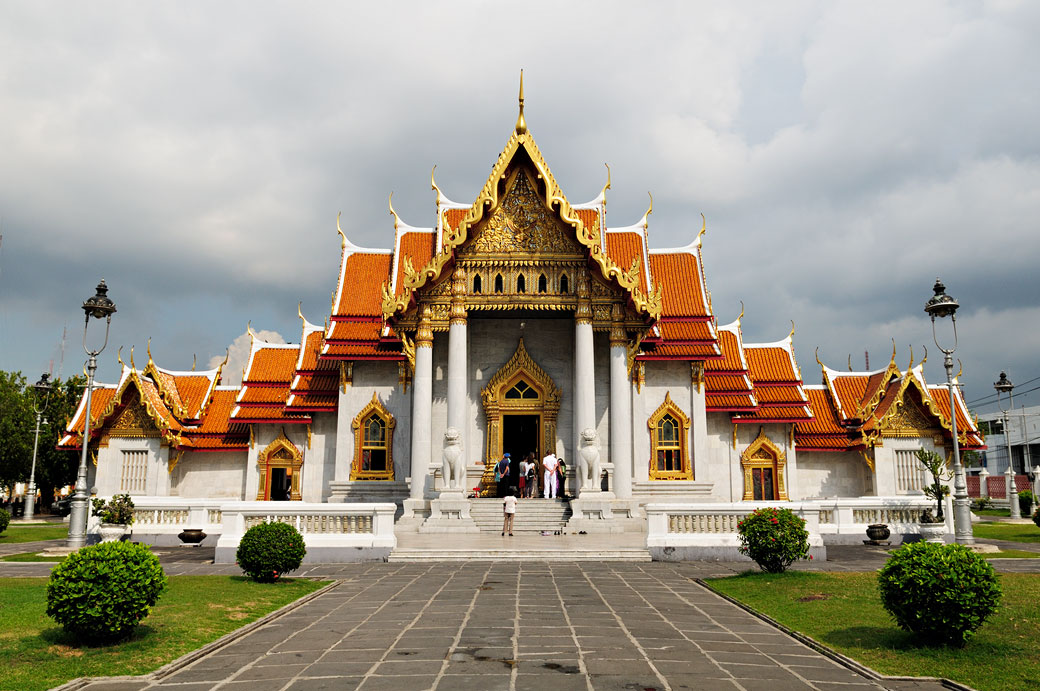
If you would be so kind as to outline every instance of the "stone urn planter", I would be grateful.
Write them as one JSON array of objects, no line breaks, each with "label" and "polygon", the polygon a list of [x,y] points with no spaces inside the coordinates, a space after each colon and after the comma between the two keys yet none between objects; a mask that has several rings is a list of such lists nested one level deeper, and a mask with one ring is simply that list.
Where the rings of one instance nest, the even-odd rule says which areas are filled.
[{"label": "stone urn planter", "polygon": [[201,529],[186,529],[177,535],[183,544],[190,545],[196,545],[201,543],[207,536],[205,532]]},{"label": "stone urn planter", "polygon": [[872,541],[877,542],[888,540],[891,534],[887,524],[869,524],[866,530],[867,537]]},{"label": "stone urn planter", "polygon": [[126,524],[100,523],[98,528],[98,532],[102,543],[118,541],[127,533],[128,525]]},{"label": "stone urn planter", "polygon": [[943,543],[946,532],[946,527],[945,523],[919,523],[919,531],[922,539],[928,542],[939,543]]}]

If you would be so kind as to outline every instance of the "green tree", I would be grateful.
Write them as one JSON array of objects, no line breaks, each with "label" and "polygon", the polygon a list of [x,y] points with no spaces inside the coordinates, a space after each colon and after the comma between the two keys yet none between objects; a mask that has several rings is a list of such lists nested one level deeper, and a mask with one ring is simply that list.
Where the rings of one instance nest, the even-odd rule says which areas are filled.
[{"label": "green tree", "polygon": [[[78,376],[63,380],[52,380],[53,387],[46,400],[41,424],[36,466],[36,484],[40,491],[43,507],[50,504],[54,489],[74,482],[79,458],[74,451],[58,450],[56,446],[75,410],[85,385],[85,377]],[[33,408],[36,392],[21,373],[0,371],[0,486],[10,489],[17,482],[27,482],[30,474],[36,417]]]}]

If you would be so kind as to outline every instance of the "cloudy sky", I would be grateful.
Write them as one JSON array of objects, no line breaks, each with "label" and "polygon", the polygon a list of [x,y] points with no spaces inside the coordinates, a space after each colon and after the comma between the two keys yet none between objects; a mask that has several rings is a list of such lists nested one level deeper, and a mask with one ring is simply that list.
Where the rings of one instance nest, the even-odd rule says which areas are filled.
[{"label": "cloudy sky", "polygon": [[1040,2],[945,2],[626,3],[131,3],[4,2],[0,9],[0,368],[37,375],[52,366],[67,375],[83,368],[81,303],[103,276],[118,307],[98,376],[114,379],[117,347],[136,345],[139,363],[149,337],[156,362],[173,370],[206,364],[252,327],[298,341],[297,302],[313,323],[327,316],[339,259],[336,213],[354,243],[387,247],[394,237],[387,196],[406,222],[423,227],[434,223],[431,167],[447,197],[473,201],[515,123],[518,72],[525,69],[526,120],[565,193],[576,203],[594,197],[605,182],[604,161],[612,167],[607,222],[622,227],[640,219],[652,191],[651,247],[685,245],[707,215],[706,274],[720,324],[733,320],[744,302],[746,342],[779,341],[795,322],[797,355],[807,384],[820,382],[814,351],[832,368],[885,366],[895,340],[902,365],[931,345],[926,374],[935,383],[945,377],[923,307],[937,275],[960,302],[958,351],[967,397],[981,413],[991,409],[992,383],[1004,367],[1021,389],[1016,401],[1039,405],[1040,341],[1040,127]]}]

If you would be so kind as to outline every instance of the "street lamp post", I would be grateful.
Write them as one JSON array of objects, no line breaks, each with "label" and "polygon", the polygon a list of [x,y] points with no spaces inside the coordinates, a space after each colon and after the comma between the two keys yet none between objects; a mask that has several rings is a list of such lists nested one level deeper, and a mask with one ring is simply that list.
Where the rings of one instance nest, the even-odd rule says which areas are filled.
[{"label": "street lamp post", "polygon": [[35,390],[33,405],[33,409],[36,414],[36,425],[30,477],[26,495],[24,499],[24,519],[29,520],[34,517],[36,487],[35,480],[35,467],[36,463],[40,428],[43,412],[46,407],[47,397],[51,390],[48,373],[43,373],[39,381],[31,387]]},{"label": "street lamp post", "polygon": [[[103,278],[97,286],[95,295],[85,301],[82,306],[85,313],[85,322],[83,340],[83,348],[88,356],[86,389],[84,415],[84,430],[82,440],[82,450],[73,497],[71,502],[70,525],[66,546],[70,549],[78,549],[85,545],[88,510],[87,475],[87,465],[91,417],[91,396],[94,375],[97,367],[97,356],[107,345],[111,316],[117,311],[114,302],[107,297],[108,288]],[[91,317],[106,320],[105,341],[98,350],[90,350],[87,346],[87,330]]]},{"label": "street lamp post", "polygon": [[[933,332],[933,339],[938,347],[943,353],[949,391],[949,397],[953,454],[954,492],[954,518],[955,538],[958,543],[971,546],[974,542],[971,524],[970,503],[968,495],[964,469],[960,460],[953,378],[953,362],[952,355],[957,346],[956,311],[960,304],[946,293],[944,284],[937,278],[933,287],[934,295],[927,302],[924,309],[931,319]],[[948,349],[944,348],[938,341],[935,325],[936,318],[942,318],[950,316],[953,325],[954,345]]]},{"label": "street lamp post", "polygon": [[[998,405],[1002,412],[1003,418],[1004,433],[1008,455],[1008,467],[1005,472],[1007,492],[1011,518],[1020,518],[1021,515],[1012,457],[1012,449],[1010,440],[1009,417],[1010,410],[1013,406],[1013,393],[1014,385],[1007,377],[1006,372],[1002,371],[997,382],[994,383],[994,387],[997,392]],[[1007,393],[1009,400],[1009,405],[1006,410],[1001,399],[1001,393]]]}]

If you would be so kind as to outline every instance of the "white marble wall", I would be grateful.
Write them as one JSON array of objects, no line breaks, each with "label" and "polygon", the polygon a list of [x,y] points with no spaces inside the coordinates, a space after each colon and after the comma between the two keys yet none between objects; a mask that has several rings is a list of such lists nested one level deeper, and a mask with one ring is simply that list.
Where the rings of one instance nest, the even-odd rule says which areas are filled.
[{"label": "white marble wall", "polygon": [[[690,392],[691,385],[690,368],[688,362],[658,361],[645,362],[645,382],[639,391],[634,390],[632,410],[633,450],[633,482],[645,482],[649,480],[651,441],[648,420],[669,394],[673,403],[689,417],[693,416]],[[692,434],[688,441],[688,451],[692,454],[694,447],[694,441]]]},{"label": "white marble wall", "polygon": [[863,458],[858,452],[803,452],[799,456],[798,479],[798,490],[801,498],[807,500],[840,497],[855,497],[873,495],[870,470]]},{"label": "white marble wall", "polygon": [[89,485],[97,488],[99,497],[109,497],[122,491],[120,487],[123,465],[123,451],[147,451],[145,490],[133,494],[167,496],[170,490],[170,480],[168,470],[169,448],[156,436],[146,438],[110,438],[108,446],[98,449],[98,464],[94,474],[93,482]]},{"label": "white marble wall", "polygon": [[246,453],[240,452],[186,452],[181,458],[171,476],[171,496],[179,496],[189,498],[217,498],[235,500],[255,500],[255,494],[251,497],[245,496],[246,476]]},{"label": "white marble wall", "polygon": [[[356,362],[353,367],[353,383],[339,394],[336,436],[334,447],[330,453],[327,444],[323,445],[322,454],[323,459],[334,458],[330,480],[348,480],[355,451],[354,431],[351,424],[359,412],[371,402],[374,393],[396,420],[392,451],[395,479],[404,482],[409,477],[410,469],[411,387],[405,394],[398,382],[398,362]],[[322,495],[312,498],[304,497],[304,501],[320,501],[328,496],[327,482],[323,482]]]}]

